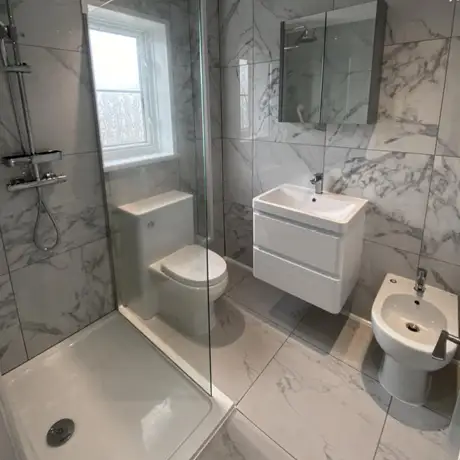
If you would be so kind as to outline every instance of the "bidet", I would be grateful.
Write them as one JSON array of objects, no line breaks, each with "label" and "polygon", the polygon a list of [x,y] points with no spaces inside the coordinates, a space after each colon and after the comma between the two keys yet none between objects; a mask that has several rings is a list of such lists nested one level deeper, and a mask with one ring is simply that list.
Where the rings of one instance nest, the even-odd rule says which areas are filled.
[{"label": "bidet", "polygon": [[446,345],[445,359],[441,361],[432,358],[433,351],[443,330],[453,335],[458,335],[458,309],[456,296],[426,284],[417,277],[417,285],[420,289],[414,289],[414,281],[388,273],[383,283],[372,307],[372,325],[375,337],[385,354],[379,373],[380,384],[394,397],[404,402],[414,405],[423,405],[430,387],[430,373],[446,366],[454,356],[458,346],[450,342]]}]

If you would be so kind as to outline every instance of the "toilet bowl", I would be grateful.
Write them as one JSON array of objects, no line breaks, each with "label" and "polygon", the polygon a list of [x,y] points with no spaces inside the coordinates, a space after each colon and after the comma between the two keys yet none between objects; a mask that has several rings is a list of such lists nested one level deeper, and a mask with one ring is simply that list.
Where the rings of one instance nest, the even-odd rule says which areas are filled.
[{"label": "toilet bowl", "polygon": [[[214,302],[223,295],[228,284],[228,278],[227,265],[224,259],[212,251],[197,245],[188,245],[152,264],[149,269],[153,281],[158,287],[159,303],[160,307],[159,313],[169,323],[188,335],[195,336],[207,334],[215,325]],[[208,307],[208,285],[209,287],[209,310]]]},{"label": "toilet bowl", "polygon": [[372,307],[372,325],[375,338],[385,354],[379,373],[380,384],[394,397],[406,403],[418,406],[424,404],[430,388],[431,377],[430,373],[445,367],[454,357],[457,346],[449,342],[447,346],[447,353],[445,361],[437,361],[431,357],[442,330],[458,336],[458,302],[456,296],[428,285],[423,295],[414,291],[414,281],[388,273],[383,283]]}]

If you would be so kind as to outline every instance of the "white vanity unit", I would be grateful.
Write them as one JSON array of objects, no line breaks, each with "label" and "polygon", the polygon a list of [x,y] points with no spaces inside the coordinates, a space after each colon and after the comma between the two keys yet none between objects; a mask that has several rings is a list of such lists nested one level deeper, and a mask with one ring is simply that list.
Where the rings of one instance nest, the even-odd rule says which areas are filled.
[{"label": "white vanity unit", "polygon": [[312,189],[291,185],[282,185],[253,199],[254,221],[254,276],[272,285],[331,313],[339,314],[358,279],[360,269],[364,232],[366,200],[347,196],[327,193],[317,194]]}]

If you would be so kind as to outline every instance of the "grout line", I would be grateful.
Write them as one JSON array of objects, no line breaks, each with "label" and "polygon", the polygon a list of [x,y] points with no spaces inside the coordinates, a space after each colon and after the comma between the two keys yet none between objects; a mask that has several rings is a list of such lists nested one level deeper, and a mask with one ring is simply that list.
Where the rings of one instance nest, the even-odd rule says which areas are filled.
[{"label": "grout line", "polygon": [[294,460],[298,459],[295,457],[283,447],[279,444],[269,435],[263,430],[252,420],[237,408],[236,411],[249,422],[258,430],[276,445]]},{"label": "grout line", "polygon": [[386,413],[384,421],[379,438],[377,444],[373,458],[373,460],[375,460],[378,453],[381,441],[386,424],[390,409],[391,406],[393,401],[393,397],[390,396],[390,399]]}]

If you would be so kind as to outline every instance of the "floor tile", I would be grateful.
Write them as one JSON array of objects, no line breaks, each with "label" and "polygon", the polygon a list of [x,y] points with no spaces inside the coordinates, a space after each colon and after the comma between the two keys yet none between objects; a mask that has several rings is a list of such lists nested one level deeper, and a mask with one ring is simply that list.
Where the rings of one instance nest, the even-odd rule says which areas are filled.
[{"label": "floor tile", "polygon": [[383,352],[375,340],[372,329],[370,325],[344,315],[333,315],[312,306],[307,312],[303,319],[293,333],[300,338],[337,358],[370,377],[378,380],[378,370],[383,356]]},{"label": "floor tile", "polygon": [[229,284],[228,282],[227,292],[228,292],[247,277],[252,275],[252,271],[250,267],[246,267],[235,262],[228,258],[226,259],[229,278]]},{"label": "floor tile", "polygon": [[292,457],[261,431],[245,417],[241,413],[237,411],[233,415],[215,436],[211,442],[200,455],[198,460],[292,460]]},{"label": "floor tile", "polygon": [[[212,350],[211,351],[213,384],[234,401],[238,401],[247,391],[283,344],[287,338],[287,334],[279,331],[243,309],[237,306],[234,301],[225,296],[216,302],[216,317],[217,323],[211,333]],[[209,348],[207,336],[199,337],[188,337],[171,327],[158,316],[154,321],[149,321],[149,326],[157,336],[161,339],[205,378],[209,378]]]},{"label": "floor tile", "polygon": [[302,341],[289,339],[277,354],[239,405],[241,412],[251,420],[270,437],[298,460],[325,459],[356,460],[357,458],[365,460],[373,458],[390,400],[389,396],[376,381],[365,376],[330,356],[308,347]]},{"label": "floor tile", "polygon": [[285,330],[290,333],[294,329],[305,313],[307,305],[304,301],[293,297],[262,281],[251,276],[246,278],[234,288],[228,292],[228,296],[239,304],[249,309],[258,315],[274,323]]},{"label": "floor tile", "polygon": [[447,419],[424,408],[416,407],[412,407],[393,399],[375,459],[376,460],[448,460],[448,456],[446,450],[448,420]]}]

